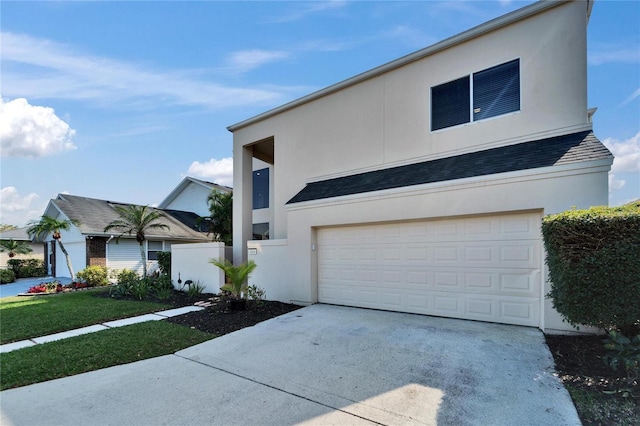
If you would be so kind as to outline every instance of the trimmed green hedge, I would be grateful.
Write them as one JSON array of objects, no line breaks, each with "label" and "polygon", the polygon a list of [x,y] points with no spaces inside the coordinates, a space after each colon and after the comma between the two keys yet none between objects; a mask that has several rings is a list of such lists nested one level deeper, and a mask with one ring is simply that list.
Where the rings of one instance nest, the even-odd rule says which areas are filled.
[{"label": "trimmed green hedge", "polygon": [[12,270],[17,278],[42,277],[47,275],[47,271],[45,267],[43,259],[33,259],[11,259],[7,261],[8,268]]},{"label": "trimmed green hedge", "polygon": [[577,327],[582,324],[607,329],[634,330],[640,323],[640,201],[618,207],[595,207],[585,210],[573,210],[545,217],[542,224],[542,232],[547,255],[546,262],[549,268],[549,277],[551,281],[551,291],[547,296],[552,300],[554,308],[571,324]]}]

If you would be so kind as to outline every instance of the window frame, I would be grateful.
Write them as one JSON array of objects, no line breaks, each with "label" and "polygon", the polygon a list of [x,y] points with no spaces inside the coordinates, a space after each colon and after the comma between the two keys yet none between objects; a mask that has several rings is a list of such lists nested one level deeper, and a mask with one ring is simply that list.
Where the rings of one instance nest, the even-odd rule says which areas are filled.
[{"label": "window frame", "polygon": [[[516,58],[460,77],[437,85],[431,86],[430,91],[430,133],[439,132],[448,129],[467,125],[503,116],[520,112],[522,107],[521,66],[520,68],[521,57]],[[476,115],[480,113],[476,111],[476,88],[474,84],[476,76],[495,71],[502,67],[507,67],[512,63],[517,63],[517,109],[510,110],[477,118]],[[466,121],[440,127],[434,129],[434,99],[433,94],[434,90],[461,80],[467,80],[469,89],[468,100],[468,120]],[[504,85],[507,89],[510,85]]]},{"label": "window frame", "polygon": [[[255,210],[269,208],[270,202],[269,198],[270,196],[270,178],[269,167],[266,168],[255,170],[252,173],[253,178],[252,201],[252,209]],[[266,174],[266,181],[260,188],[256,183],[256,179],[261,173]],[[262,195],[262,200],[259,199],[259,195]]]},{"label": "window frame", "polygon": [[[154,240],[147,240],[147,245],[146,249],[147,261],[157,261],[158,259],[157,253],[164,251],[164,241]],[[159,250],[153,249],[151,247],[151,243],[158,243],[160,244],[160,248]],[[150,254],[154,254],[153,256]]]}]

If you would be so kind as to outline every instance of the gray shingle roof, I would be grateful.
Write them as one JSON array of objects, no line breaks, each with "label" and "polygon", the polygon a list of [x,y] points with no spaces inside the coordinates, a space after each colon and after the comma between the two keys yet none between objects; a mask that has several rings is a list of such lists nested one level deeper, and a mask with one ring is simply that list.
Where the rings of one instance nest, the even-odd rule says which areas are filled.
[{"label": "gray shingle roof", "polygon": [[[129,204],[64,194],[60,194],[51,202],[68,217],[79,222],[79,230],[86,235],[105,235],[104,228],[112,221],[119,218],[114,206],[125,206]],[[162,210],[151,208],[162,212],[166,215],[159,222],[169,226],[169,230],[151,230],[146,237],[167,239],[186,240],[197,240],[206,241],[210,239],[205,234],[192,229],[188,225],[181,222],[175,217],[192,217],[193,213],[185,212],[181,215],[176,214],[173,210],[171,214]]]},{"label": "gray shingle roof", "polygon": [[0,240],[7,240],[12,239],[16,241],[31,241],[31,239],[28,235],[26,226],[23,228],[19,228],[7,231],[0,233]]},{"label": "gray shingle roof", "polygon": [[288,204],[402,187],[496,174],[593,160],[612,159],[612,155],[608,150],[590,131],[576,133],[543,139],[412,164],[309,183],[286,204]]}]

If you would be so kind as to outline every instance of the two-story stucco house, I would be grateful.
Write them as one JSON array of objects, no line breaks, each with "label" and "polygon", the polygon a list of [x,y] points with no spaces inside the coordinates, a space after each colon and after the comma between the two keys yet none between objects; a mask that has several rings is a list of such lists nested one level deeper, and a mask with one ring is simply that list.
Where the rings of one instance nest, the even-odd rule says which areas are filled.
[{"label": "two-story stucco house", "polygon": [[[234,143],[234,261],[252,259],[259,265],[249,281],[265,289],[269,299],[306,304],[319,302],[538,327],[544,330],[570,330],[545,296],[549,290],[540,227],[542,216],[576,207],[581,208],[608,203],[608,173],[614,158],[592,132],[592,113],[587,104],[587,26],[593,1],[539,1],[431,46],[229,127]],[[252,241],[252,163],[254,158],[270,164],[269,241]]]}]

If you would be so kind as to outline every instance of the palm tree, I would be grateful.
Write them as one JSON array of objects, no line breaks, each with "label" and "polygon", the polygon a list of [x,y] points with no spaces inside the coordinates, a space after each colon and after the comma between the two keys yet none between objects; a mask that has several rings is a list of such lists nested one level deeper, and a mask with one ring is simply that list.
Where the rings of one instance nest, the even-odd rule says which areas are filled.
[{"label": "palm tree", "polygon": [[207,198],[210,213],[210,221],[209,232],[214,233],[214,241],[222,241],[228,246],[232,246],[232,208],[233,204],[232,193],[224,193],[213,190]]},{"label": "palm tree", "polygon": [[16,241],[13,239],[6,240],[0,240],[0,252],[4,252],[7,251],[10,258],[12,258],[19,254],[28,254],[33,251],[26,242],[22,241]]},{"label": "palm tree", "polygon": [[146,239],[145,232],[151,229],[169,229],[169,226],[158,221],[166,216],[159,211],[145,206],[129,205],[127,206],[114,206],[120,218],[112,221],[104,228],[104,232],[114,229],[122,232],[117,238],[118,239],[126,233],[130,235],[135,233],[136,239],[140,246],[140,251],[143,268],[143,276],[147,276],[147,258],[144,246]]},{"label": "palm tree", "polygon": [[33,239],[41,240],[51,233],[53,239],[56,241],[65,256],[67,265],[72,281],[75,279],[70,257],[61,240],[61,231],[68,230],[73,226],[79,226],[79,221],[70,219],[61,220],[45,215],[38,221],[31,221],[27,230],[28,235]]}]

